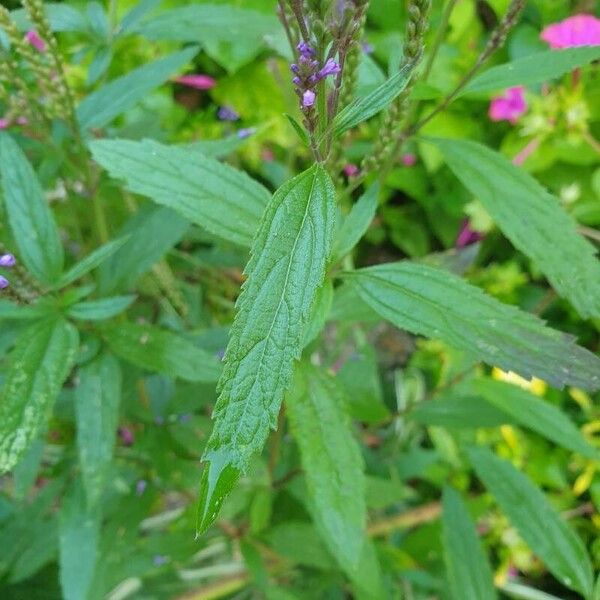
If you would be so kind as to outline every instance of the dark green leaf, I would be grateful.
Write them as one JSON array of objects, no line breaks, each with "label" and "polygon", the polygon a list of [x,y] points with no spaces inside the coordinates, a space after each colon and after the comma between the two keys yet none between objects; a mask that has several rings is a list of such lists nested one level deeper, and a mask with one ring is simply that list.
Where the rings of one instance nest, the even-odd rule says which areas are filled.
[{"label": "dark green leaf", "polygon": [[468,454],[477,474],[534,553],[538,555],[548,568],[565,586],[580,592],[586,597],[590,597],[593,586],[592,568],[585,546],[579,537],[561,517],[538,488],[523,474],[518,471],[508,461],[498,458],[486,448],[473,448]]},{"label": "dark green leaf", "polygon": [[67,315],[73,319],[93,321],[109,319],[119,314],[128,308],[135,300],[135,296],[130,295],[128,296],[118,296],[82,302],[72,305],[67,311]]},{"label": "dark green leaf", "polygon": [[52,284],[59,277],[63,267],[64,255],[57,227],[41,186],[33,169],[17,143],[6,133],[0,133],[0,173],[5,206],[10,226],[22,260],[31,274],[44,284]]},{"label": "dark green leaf", "polygon": [[129,190],[150,197],[157,203],[170,207],[201,227],[218,236],[244,246],[249,246],[258,226],[262,214],[269,199],[269,193],[264,187],[244,173],[230,166],[176,146],[166,146],[147,140],[140,142],[121,140],[104,140],[91,143],[92,152],[96,161],[109,171],[113,177],[125,179]]},{"label": "dark green leaf", "polygon": [[304,128],[297,122],[295,118],[288,114],[284,114],[288,120],[290,124],[297,134],[300,140],[305,146],[309,146],[310,142],[309,139],[308,134]]},{"label": "dark green leaf", "polygon": [[540,319],[509,305],[505,305],[451,273],[421,264],[406,261],[364,269],[346,274],[355,286],[363,300],[382,316],[400,328],[428,337],[441,339],[454,347],[468,352],[491,365],[515,372],[527,378],[537,376],[558,387],[569,384],[589,389],[600,388],[600,360],[590,352],[576,345],[571,337],[546,327]]},{"label": "dark green leaf", "polygon": [[462,140],[438,139],[432,140],[442,153],[448,165],[469,191],[478,198],[503,232],[519,250],[531,257],[559,293],[569,299],[583,317],[600,317],[600,261],[596,260],[596,249],[577,232],[575,222],[560,206],[557,199],[546,191],[535,179],[501,155],[478,143]]}]

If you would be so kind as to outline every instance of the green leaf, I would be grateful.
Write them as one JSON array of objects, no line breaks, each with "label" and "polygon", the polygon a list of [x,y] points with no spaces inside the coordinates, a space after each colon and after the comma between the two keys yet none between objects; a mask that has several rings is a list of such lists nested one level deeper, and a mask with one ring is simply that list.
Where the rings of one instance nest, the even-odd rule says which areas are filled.
[{"label": "green leaf", "polygon": [[109,319],[119,314],[128,308],[135,300],[135,296],[131,295],[127,296],[118,296],[82,302],[75,304],[67,309],[67,315],[74,319],[88,321],[96,321]]},{"label": "green leaf", "polygon": [[59,516],[60,582],[64,600],[83,600],[89,597],[90,590],[99,553],[98,549],[100,533],[100,515],[96,509],[92,511],[88,509],[81,484],[77,480],[70,489],[64,499]]},{"label": "green leaf", "polygon": [[462,140],[437,139],[431,140],[442,153],[448,165],[467,189],[478,198],[503,232],[517,248],[532,259],[559,293],[571,301],[583,317],[600,317],[600,263],[595,256],[596,249],[577,233],[575,221],[560,207],[557,199],[546,191],[535,179],[501,155],[478,143]]},{"label": "green leaf", "polygon": [[286,113],[285,115],[293,129],[294,129],[300,140],[305,146],[309,146],[310,143],[308,135],[304,127],[301,126],[294,117]]},{"label": "green leaf", "polygon": [[558,597],[525,585],[511,581],[507,581],[498,587],[499,589],[507,595],[507,596],[516,600],[562,600]]},{"label": "green leaf", "polygon": [[0,174],[5,205],[9,223],[22,260],[30,273],[42,283],[51,284],[59,277],[63,267],[64,255],[57,227],[41,186],[33,169],[17,143],[6,133],[0,133]]},{"label": "green leaf", "polygon": [[262,449],[270,428],[275,428],[281,402],[292,376],[294,360],[299,357],[307,323],[318,288],[323,284],[325,269],[331,250],[335,218],[334,189],[330,178],[320,165],[315,165],[307,171],[287,182],[275,193],[267,208],[252,248],[250,260],[245,270],[248,276],[237,304],[237,311],[225,357],[225,367],[219,383],[220,395],[215,407],[215,426],[203,457],[210,463],[205,468],[204,482],[216,482],[208,495],[204,487],[199,512],[198,531],[203,532],[215,518],[215,492],[221,500],[228,491],[225,486],[218,485],[221,470],[245,470],[252,455]]},{"label": "green leaf", "polygon": [[311,314],[307,325],[305,329],[305,333],[303,343],[303,348],[305,348],[319,336],[325,325],[327,317],[331,308],[333,297],[333,285],[331,280],[325,280],[324,284],[317,290],[316,296],[311,310]]},{"label": "green leaf", "polygon": [[149,197],[157,203],[171,208],[209,232],[240,245],[249,246],[258,226],[262,214],[269,199],[269,192],[260,184],[241,171],[212,159],[176,146],[165,146],[149,140],[139,142],[123,140],[100,140],[90,145],[94,159],[114,177],[124,179],[129,190]]},{"label": "green leaf", "polygon": [[44,304],[40,305],[36,304],[30,305],[19,305],[7,300],[0,300],[0,321],[5,320],[27,320],[40,318],[51,313],[53,309],[49,306]]},{"label": "green leaf", "polygon": [[592,567],[583,542],[548,501],[540,489],[535,486],[526,476],[515,469],[511,463],[497,457],[486,448],[474,448],[469,451],[469,457],[479,477],[530,548],[545,564],[550,572],[554,574],[566,587],[580,592],[586,597],[590,597],[593,586]]},{"label": "green leaf", "polygon": [[119,322],[108,325],[104,325],[102,331],[108,344],[113,352],[122,359],[148,371],[161,373],[193,382],[216,382],[221,371],[221,367],[216,357],[197,346],[189,340],[173,332],[150,325],[144,325],[127,322]]},{"label": "green leaf", "polygon": [[115,444],[121,389],[121,374],[118,362],[110,354],[103,354],[80,370],[79,375],[79,384],[75,391],[75,410],[77,426],[77,445],[84,488],[89,506],[94,506],[100,500],[107,478]]},{"label": "green leaf", "polygon": [[450,487],[445,487],[443,494],[443,512],[442,516],[444,555],[451,597],[455,600],[462,600],[469,598],[480,600],[493,600],[497,598],[493,583],[493,578],[490,566],[482,547],[474,524],[463,501],[458,493]]},{"label": "green leaf", "polygon": [[167,56],[138,68],[108,83],[85,98],[77,108],[77,117],[82,129],[101,128],[108,124],[116,117],[134,106],[149,93],[162,84],[191,60],[198,50],[197,45]]},{"label": "green leaf", "polygon": [[74,326],[63,320],[46,320],[38,324],[33,325],[19,341],[10,355],[9,363],[0,395],[0,473],[10,471],[35,439],[51,413],[54,402],[71,369],[78,347],[78,333]]},{"label": "green leaf", "polygon": [[467,94],[500,90],[516,86],[542,83],[561,76],[600,58],[600,47],[576,47],[567,49],[542,51],[505,64],[499,65],[491,68],[476,77],[460,92],[459,96]]},{"label": "green leaf", "polygon": [[490,379],[478,378],[471,383],[471,389],[475,394],[479,394],[486,402],[508,415],[511,421],[534,431],[561,446],[595,460],[600,459],[598,451],[588,443],[575,425],[560,409],[517,386],[504,382]]},{"label": "green leaf", "polygon": [[149,204],[144,206],[127,221],[120,233],[120,238],[126,238],[125,243],[103,262],[98,272],[99,292],[104,295],[125,289],[131,289],[135,284],[138,277],[146,272],[156,263],[174,246],[178,243],[190,227],[189,222],[170,209]]},{"label": "green leaf", "polygon": [[366,516],[364,466],[358,445],[352,436],[349,418],[344,412],[345,401],[342,393],[334,379],[321,370],[302,362],[296,369],[292,390],[286,398],[286,407],[293,435],[299,447],[302,466],[304,471],[309,495],[312,501],[317,528],[332,554],[345,569],[354,569],[360,559],[365,535],[364,530]]},{"label": "green leaf", "polygon": [[361,98],[355,100],[336,115],[332,124],[334,135],[337,137],[362,122],[372,117],[390,105],[393,100],[404,90],[410,79],[414,66],[413,64],[408,64],[403,67],[395,74],[369,94]]},{"label": "green leaf", "polygon": [[120,248],[127,240],[129,236],[122,236],[103,245],[95,250],[87,256],[77,263],[61,276],[55,287],[60,288],[65,287],[70,284],[79,279],[97,267],[106,260]]},{"label": "green leaf", "polygon": [[369,187],[365,192],[353,206],[350,212],[345,218],[337,233],[334,245],[334,256],[342,258],[352,250],[365,234],[377,211],[380,186],[376,183]]},{"label": "green leaf", "polygon": [[400,328],[428,337],[441,339],[456,348],[466,351],[491,365],[515,372],[526,378],[539,377],[560,388],[567,384],[590,389],[600,388],[600,360],[589,351],[576,345],[570,336],[546,327],[543,321],[514,307],[502,303],[453,274],[421,264],[407,261],[363,269],[345,274],[352,282],[362,299],[384,318]]}]

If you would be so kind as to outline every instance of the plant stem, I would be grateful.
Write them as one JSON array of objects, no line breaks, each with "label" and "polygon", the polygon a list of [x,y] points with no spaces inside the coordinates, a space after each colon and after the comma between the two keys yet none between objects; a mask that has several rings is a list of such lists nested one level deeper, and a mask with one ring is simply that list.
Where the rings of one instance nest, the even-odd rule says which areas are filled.
[{"label": "plant stem", "polygon": [[458,1],[459,0],[449,0],[445,7],[442,17],[442,19],[437,31],[432,48],[425,65],[422,76],[422,81],[427,82],[429,76],[434,63],[447,31],[450,17]]}]

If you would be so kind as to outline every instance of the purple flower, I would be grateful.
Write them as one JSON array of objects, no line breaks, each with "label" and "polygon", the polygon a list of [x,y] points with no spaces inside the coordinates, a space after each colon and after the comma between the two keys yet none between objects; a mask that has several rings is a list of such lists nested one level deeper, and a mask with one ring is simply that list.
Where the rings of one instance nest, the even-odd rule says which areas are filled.
[{"label": "purple flower", "polygon": [[46,51],[46,45],[43,39],[38,35],[36,31],[31,30],[26,33],[25,38],[27,42],[37,50],[42,53]]},{"label": "purple flower", "polygon": [[2,276],[0,276],[0,289],[4,289],[9,286],[9,280]]},{"label": "purple flower", "polygon": [[4,255],[0,255],[0,267],[9,268],[15,265],[16,264],[16,260],[13,254],[5,254]]},{"label": "purple flower", "polygon": [[469,219],[465,219],[463,223],[455,244],[457,248],[463,248],[469,245],[477,242],[483,239],[484,236],[480,233],[476,231],[471,228]]},{"label": "purple flower", "polygon": [[256,130],[254,129],[256,128],[243,128],[239,130],[238,130],[237,134],[238,138],[243,139],[247,138],[254,134]]},{"label": "purple flower", "polygon": [[363,52],[366,54],[372,54],[374,51],[374,46],[371,44],[367,42],[364,42],[362,45]]},{"label": "purple flower", "polygon": [[133,431],[125,426],[123,426],[118,429],[119,436],[122,442],[126,446],[131,446],[134,444],[135,438]]},{"label": "purple flower", "polygon": [[300,68],[298,64],[294,63],[293,62],[290,66],[291,71],[296,74],[299,74],[300,70]]},{"label": "purple flower", "polygon": [[219,120],[224,121],[236,121],[240,119],[239,115],[233,108],[226,106],[221,106],[218,110],[217,115]]},{"label": "purple flower", "polygon": [[301,56],[306,58],[310,58],[314,56],[315,55],[315,51],[307,42],[303,41],[298,44],[297,48],[300,53]]},{"label": "purple flower", "polygon": [[136,487],[135,485],[136,493],[139,497],[143,494],[147,486],[147,484],[146,480],[142,479],[136,482]]},{"label": "purple flower", "polygon": [[155,555],[153,558],[153,564],[156,566],[160,566],[164,565],[169,562],[169,557],[168,557],[164,555]]},{"label": "purple flower", "polygon": [[316,94],[311,90],[307,90],[303,93],[302,100],[302,105],[304,108],[308,108],[313,106],[315,102],[316,96]]},{"label": "purple flower", "polygon": [[341,66],[331,58],[329,58],[323,67],[319,71],[316,75],[317,80],[320,80],[330,75],[338,74],[341,70]]}]

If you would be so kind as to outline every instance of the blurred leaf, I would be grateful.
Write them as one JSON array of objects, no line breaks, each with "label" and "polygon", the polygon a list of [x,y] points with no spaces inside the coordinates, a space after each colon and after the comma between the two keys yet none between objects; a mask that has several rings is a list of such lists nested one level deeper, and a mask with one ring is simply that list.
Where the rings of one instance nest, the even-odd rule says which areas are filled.
[{"label": "blurred leaf", "polygon": [[79,375],[79,384],[76,389],[74,402],[77,425],[77,444],[80,464],[87,502],[90,507],[95,506],[100,499],[106,483],[106,479],[112,458],[118,423],[118,415],[121,392],[121,374],[118,362],[110,354],[103,354],[80,370]]},{"label": "blurred leaf", "polygon": [[256,231],[262,214],[269,199],[269,193],[263,186],[241,171],[217,161],[175,146],[165,146],[149,140],[138,142],[123,140],[104,140],[91,143],[92,155],[113,177],[124,179],[129,190],[149,197],[158,203],[173,209],[191,221],[218,236],[243,246],[249,246]]},{"label": "blurred leaf", "polygon": [[64,262],[64,253],[55,221],[35,172],[17,143],[6,133],[0,133],[0,172],[4,202],[9,223],[22,260],[30,273],[42,283],[51,284],[60,276]]},{"label": "blurred leaf", "polygon": [[221,367],[216,357],[203,350],[184,337],[152,325],[144,325],[121,321],[117,323],[103,325],[102,333],[113,352],[122,359],[148,371],[161,373],[193,382],[216,382],[221,371]]},{"label": "blurred leaf", "polygon": [[500,586],[501,591],[505,593],[509,597],[518,600],[562,600],[555,596],[519,583],[508,581]]},{"label": "blurred leaf", "polygon": [[[306,326],[318,288],[322,285],[331,249],[335,215],[335,192],[330,178],[320,164],[315,166],[289,181],[276,192],[267,208],[251,251],[251,257],[245,271],[248,276],[237,304],[237,310],[224,360],[224,370],[219,383],[220,393],[213,416],[215,425],[204,455],[206,462],[199,513],[198,531],[203,533],[215,517],[214,494],[206,492],[206,483],[219,481],[219,473],[225,469],[246,470],[251,455],[262,449],[270,428],[275,428],[282,398],[292,378],[294,360],[299,357]],[[219,486],[218,495],[221,499],[230,489]]]},{"label": "blurred leaf", "polygon": [[135,28],[144,17],[161,3],[161,0],[142,0],[135,3],[123,18],[120,25],[120,33],[124,34],[128,33]]},{"label": "blurred leaf", "polygon": [[81,302],[69,307],[66,314],[73,319],[88,321],[107,320],[119,314],[128,308],[134,301],[136,297],[132,295],[127,296],[118,296]]},{"label": "blurred leaf", "polygon": [[536,554],[543,560],[547,567],[566,587],[577,591],[590,598],[593,585],[592,567],[583,542],[552,506],[541,491],[523,474],[518,471],[507,461],[497,457],[486,448],[474,448],[469,451],[469,457],[479,477],[532,550]]},{"label": "blurred leaf", "polygon": [[494,91],[522,85],[529,85],[543,83],[571,72],[575,69],[600,59],[600,47],[585,46],[556,50],[545,50],[489,69],[472,79],[460,93],[459,96],[471,93]]},{"label": "blurred leaf", "polygon": [[480,600],[494,600],[498,597],[494,588],[492,572],[487,558],[480,543],[475,526],[459,494],[450,487],[445,487],[443,494],[443,513],[442,518],[443,528],[444,555],[451,595],[454,600],[462,600],[469,598]]},{"label": "blurred leaf", "polygon": [[[50,23],[51,29],[56,32],[65,32],[69,31],[84,32],[88,29],[88,24],[83,14],[73,7],[63,3],[44,3],[44,11]],[[11,16],[19,28],[24,31],[27,31],[35,28],[24,9],[20,9],[11,12]]]},{"label": "blurred leaf", "polygon": [[1,299],[0,302],[0,321],[5,320],[26,320],[37,319],[52,313],[53,307],[46,304],[20,305],[10,301]]},{"label": "blurred leaf", "polygon": [[561,208],[557,199],[551,195],[534,179],[503,156],[480,144],[462,140],[437,139],[431,140],[443,154],[448,165],[468,190],[478,198],[504,233],[518,249],[533,259],[559,293],[569,299],[583,317],[600,316],[600,262],[596,257],[596,249],[584,238],[577,233],[575,221]]},{"label": "blurred leaf", "polygon": [[567,383],[587,389],[597,389],[600,385],[600,360],[589,351],[576,345],[570,336],[546,327],[540,319],[496,300],[453,274],[421,264],[406,261],[363,269],[344,274],[356,288],[361,298],[383,317],[398,327],[414,333],[441,339],[457,349],[464,350],[492,365],[517,373],[526,378],[537,376],[560,388]]},{"label": "blurred leaf", "polygon": [[3,386],[0,392],[0,474],[13,468],[22,455],[36,438],[49,417],[55,400],[72,367],[78,347],[79,340],[77,330],[66,321],[49,319],[30,327],[20,339],[10,355]]},{"label": "blurred leaf", "polygon": [[134,106],[150,92],[165,82],[175,73],[191,60],[198,50],[195,46],[167,56],[138,68],[131,72],[108,83],[86,97],[77,108],[77,117],[82,129],[102,128],[110,123],[113,119]]}]

